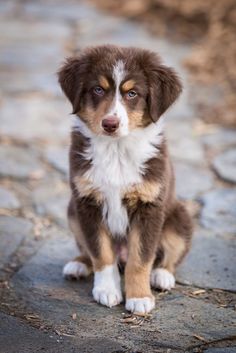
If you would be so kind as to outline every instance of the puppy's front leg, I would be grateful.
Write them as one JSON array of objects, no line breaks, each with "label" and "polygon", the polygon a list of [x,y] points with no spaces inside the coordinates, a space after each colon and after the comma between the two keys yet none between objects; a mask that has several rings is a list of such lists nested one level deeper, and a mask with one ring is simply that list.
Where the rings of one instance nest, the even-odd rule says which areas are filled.
[{"label": "puppy's front leg", "polygon": [[153,252],[148,258],[144,259],[142,255],[141,233],[137,226],[134,226],[129,235],[128,246],[128,259],[125,270],[125,280],[126,302],[126,309],[132,312],[144,314],[150,312],[154,308],[155,304],[154,297],[151,292],[150,283],[150,275],[155,254],[155,249]]},{"label": "puppy's front leg", "polygon": [[116,260],[112,237],[111,236],[103,222],[102,212],[101,207],[96,204],[93,199],[87,198],[80,199],[77,199],[76,206],[76,214],[79,220],[83,246],[90,258],[92,263],[94,274],[94,285],[92,293],[94,298],[97,302],[110,307],[117,305],[122,301],[122,294],[120,284],[120,277]]},{"label": "puppy's front leg", "polygon": [[140,206],[134,217],[128,239],[128,259],[125,271],[126,308],[128,310],[132,312],[137,312],[143,314],[150,312],[154,308],[155,304],[154,297],[151,292],[150,283],[150,275],[155,257],[158,244],[160,240],[161,228],[162,230],[164,216],[161,205],[149,204],[143,204],[144,207]]},{"label": "puppy's front leg", "polygon": [[94,278],[93,297],[97,302],[110,307],[114,306],[118,304],[122,301],[122,294],[120,284],[120,277],[112,243],[110,236],[104,228],[101,228],[99,232],[98,241],[98,254],[95,258],[93,255],[92,259],[94,270]]}]

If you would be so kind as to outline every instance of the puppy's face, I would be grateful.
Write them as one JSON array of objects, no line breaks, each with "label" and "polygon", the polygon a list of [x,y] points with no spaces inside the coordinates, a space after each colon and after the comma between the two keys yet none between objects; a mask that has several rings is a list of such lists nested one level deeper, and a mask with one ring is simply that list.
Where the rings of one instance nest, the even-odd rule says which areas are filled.
[{"label": "puppy's face", "polygon": [[128,135],[131,130],[144,127],[151,123],[156,121],[175,100],[178,96],[181,90],[181,85],[176,75],[173,70],[162,65],[158,56],[154,53],[144,50],[133,48],[123,48],[112,46],[104,46],[87,49],[79,57],[69,59],[59,73],[59,81],[63,90],[73,105],[73,113],[77,115],[95,135],[108,135],[112,137],[118,137]]}]

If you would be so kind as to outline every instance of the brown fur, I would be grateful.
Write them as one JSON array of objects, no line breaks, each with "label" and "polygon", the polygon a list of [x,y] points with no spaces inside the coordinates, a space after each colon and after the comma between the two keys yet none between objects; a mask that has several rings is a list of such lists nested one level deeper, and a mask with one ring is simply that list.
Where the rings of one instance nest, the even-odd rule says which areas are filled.
[{"label": "brown fur", "polygon": [[[123,92],[122,98],[128,115],[130,129],[143,128],[160,117],[178,97],[181,91],[181,84],[174,70],[163,65],[158,55],[152,52],[135,48],[123,48],[112,46],[102,46],[88,49],[77,57],[68,60],[59,72],[59,81],[64,92],[72,104],[73,112],[77,114],[95,134],[102,134],[101,121],[109,109],[115,93],[114,83],[112,79],[112,72],[114,64],[117,60],[124,60],[127,76],[121,84]],[[123,201],[128,213],[130,228],[124,236],[128,245],[128,258],[125,273],[125,282],[126,294],[128,298],[137,297],[152,296],[149,281],[151,267],[163,267],[173,272],[189,249],[192,232],[192,224],[186,209],[176,200],[173,170],[164,136],[161,145],[157,146],[157,155],[147,161],[142,183],[130,186],[127,190],[123,190]],[[78,244],[82,250],[82,256],[89,257],[95,271],[99,271],[106,265],[114,263],[115,259],[115,249],[119,247],[119,241],[110,234],[104,221],[102,213],[103,197],[84,176],[91,166],[92,161],[87,160],[82,156],[90,140],[79,132],[73,131],[70,153],[70,180],[72,192],[72,197],[68,212],[72,230],[75,234]],[[95,85],[99,85],[106,91],[102,97],[97,97],[92,90]],[[138,95],[133,99],[127,99],[126,92],[131,89],[137,91]]]}]

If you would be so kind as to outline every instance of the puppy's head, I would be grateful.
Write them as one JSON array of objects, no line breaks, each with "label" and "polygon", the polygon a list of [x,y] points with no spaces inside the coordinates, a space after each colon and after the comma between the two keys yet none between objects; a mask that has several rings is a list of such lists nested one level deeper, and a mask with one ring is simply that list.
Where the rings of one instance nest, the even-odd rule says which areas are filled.
[{"label": "puppy's head", "polygon": [[114,136],[118,137],[127,135],[134,129],[147,126],[152,122],[156,122],[159,118],[177,98],[181,91],[181,84],[176,74],[172,69],[162,65],[158,55],[150,51],[134,48],[124,48],[108,45],[86,49],[79,57],[69,58],[65,64],[59,72],[59,82],[65,94],[71,102],[73,107],[73,113],[77,115],[87,126],[94,134]]}]

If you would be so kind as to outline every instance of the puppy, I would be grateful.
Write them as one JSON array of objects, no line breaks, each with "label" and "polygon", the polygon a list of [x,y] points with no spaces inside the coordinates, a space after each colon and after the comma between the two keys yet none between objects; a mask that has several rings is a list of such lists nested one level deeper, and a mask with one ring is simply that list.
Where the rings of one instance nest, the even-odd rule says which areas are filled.
[{"label": "puppy", "polygon": [[63,273],[65,277],[79,278],[94,272],[93,297],[97,302],[109,307],[119,304],[122,300],[122,295],[118,265],[125,264],[125,285],[126,309],[132,312],[149,313],[155,305],[151,287],[166,290],[173,288],[175,284],[174,271],[189,249],[192,231],[191,220],[183,205],[176,199],[173,170],[170,160],[163,128],[163,114],[177,98],[181,92],[181,84],[174,70],[163,65],[158,55],[150,51],[134,48],[126,48],[106,45],[87,49],[77,57],[68,59],[59,72],[59,82],[65,94],[73,106],[73,112],[76,116],[76,122],[71,135],[70,162],[70,184],[72,194],[68,209],[69,225],[75,236],[81,255],[64,266]]}]

